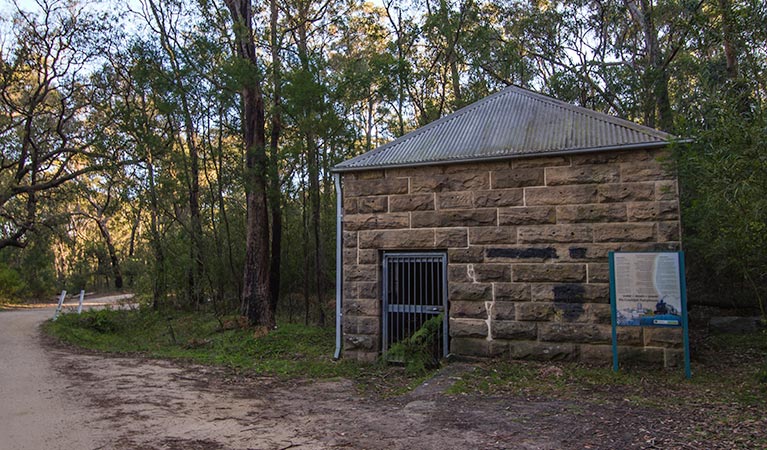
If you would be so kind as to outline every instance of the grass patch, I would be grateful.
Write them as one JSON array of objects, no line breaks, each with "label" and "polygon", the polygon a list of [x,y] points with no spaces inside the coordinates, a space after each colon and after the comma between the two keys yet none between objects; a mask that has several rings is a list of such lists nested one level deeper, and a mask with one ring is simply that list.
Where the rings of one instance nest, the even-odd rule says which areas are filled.
[{"label": "grass patch", "polygon": [[607,369],[591,367],[567,363],[552,364],[523,361],[490,361],[479,365],[477,370],[467,373],[447,391],[453,394],[480,393],[490,395],[511,395],[528,398],[576,399],[585,389],[598,391],[625,386],[631,383],[635,376],[622,372],[614,373]]},{"label": "grass patch", "polygon": [[346,378],[355,380],[362,391],[381,396],[398,395],[416,386],[432,373],[407,374],[402,368],[389,367],[384,364],[361,364],[351,360],[334,360],[335,329],[291,324],[281,324],[266,336],[255,336],[253,330],[239,327],[235,317],[219,322],[212,314],[202,313],[158,312],[145,309],[119,310],[104,309],[84,312],[80,315],[72,313],[63,314],[55,321],[45,322],[44,329],[47,333],[70,345],[98,351],[147,357],[181,359],[202,364],[223,366],[252,374],[274,376],[282,378],[313,378],[317,379]]},{"label": "grass patch", "polygon": [[715,404],[735,403],[747,406],[755,406],[763,403],[767,395],[767,333],[762,331],[747,334],[733,335],[713,335],[704,339],[694,353],[693,376],[691,380],[685,380],[682,368],[666,369],[629,367],[616,373],[607,367],[595,367],[572,363],[547,363],[523,361],[489,361],[479,364],[477,370],[466,374],[452,386],[449,392],[455,394],[474,392],[491,395],[497,394],[566,399],[590,398],[598,401],[614,399],[647,405],[656,405],[658,398],[661,405],[670,402],[679,405],[696,405],[706,401]]},{"label": "grass patch", "polygon": [[124,354],[138,354],[142,356],[183,359],[203,364],[217,365],[269,375],[286,377],[303,376],[322,378],[353,375],[357,370],[356,365],[346,360],[334,361],[331,356],[334,348],[334,329],[313,327],[291,324],[283,324],[266,336],[255,337],[252,330],[238,327],[222,327],[220,322],[211,314],[199,313],[161,313],[142,309],[126,310],[103,309],[76,314],[62,314],[57,321],[46,322],[44,330],[68,344],[99,351]]},{"label": "grass patch", "polygon": [[[685,380],[682,368],[665,370],[655,369],[626,368],[615,374],[609,367],[590,367],[574,363],[552,363],[512,361],[489,361],[478,365],[476,370],[465,374],[447,391],[454,395],[474,395],[499,396],[534,401],[563,400],[569,405],[610,405],[621,408],[638,408],[648,417],[665,414],[675,417],[695,417],[706,414],[695,435],[689,435],[690,439],[710,439],[728,442],[732,429],[740,429],[747,444],[743,448],[767,448],[767,442],[760,424],[764,423],[764,406],[767,401],[767,333],[757,332],[744,335],[719,335],[706,337],[694,349],[693,379]],[[686,437],[691,431],[683,427],[678,432]]]}]

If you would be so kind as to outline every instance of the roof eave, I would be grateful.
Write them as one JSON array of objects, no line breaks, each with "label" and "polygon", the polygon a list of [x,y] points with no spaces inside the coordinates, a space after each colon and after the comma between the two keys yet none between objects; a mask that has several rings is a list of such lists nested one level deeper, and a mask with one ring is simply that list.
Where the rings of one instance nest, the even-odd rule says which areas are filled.
[{"label": "roof eave", "polygon": [[645,143],[617,145],[613,146],[595,147],[572,149],[553,151],[546,151],[530,153],[492,156],[482,156],[450,160],[432,161],[383,165],[377,165],[353,167],[344,167],[334,166],[331,170],[332,173],[344,173],[388,169],[418,167],[436,165],[449,165],[467,163],[495,161],[527,158],[534,157],[540,157],[561,156],[586,153],[627,150],[656,149],[666,147],[673,143],[689,143],[690,139],[681,139],[670,141],[661,141]]}]

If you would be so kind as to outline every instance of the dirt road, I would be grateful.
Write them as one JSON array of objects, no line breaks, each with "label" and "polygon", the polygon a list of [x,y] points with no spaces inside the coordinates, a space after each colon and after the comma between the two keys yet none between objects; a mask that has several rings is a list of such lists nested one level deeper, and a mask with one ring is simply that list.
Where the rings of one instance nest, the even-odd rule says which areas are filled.
[{"label": "dirt road", "polygon": [[[34,311],[0,313],[0,339],[3,355],[14,354],[8,365],[3,364],[3,399],[0,416],[0,434],[3,438],[1,449],[285,449],[365,448],[380,449],[508,448],[508,437],[520,432],[519,413],[506,411],[497,417],[481,417],[485,413],[458,402],[443,410],[427,386],[408,396],[390,401],[373,400],[359,397],[350,381],[288,382],[262,378],[240,377],[226,370],[164,361],[135,358],[113,358],[89,354],[81,354],[56,346],[44,349],[35,324],[46,316]],[[561,448],[557,443],[538,438],[533,445],[526,445],[522,438],[514,448]]]},{"label": "dirt road", "polygon": [[[700,425],[696,418],[661,409],[628,405],[617,391],[614,401],[599,403],[475,395],[444,395],[444,388],[455,379],[455,373],[470,367],[452,364],[435,379],[405,395],[387,400],[359,394],[350,380],[292,381],[241,375],[225,369],[134,357],[115,357],[78,351],[55,343],[41,335],[38,324],[52,315],[52,309],[0,312],[0,450],[41,449],[177,449],[411,449],[495,449],[736,448],[728,436],[738,434],[726,432],[723,443],[707,441],[704,447],[679,435]],[[760,429],[756,421],[748,429]]]},{"label": "dirt road", "polygon": [[70,385],[55,369],[49,353],[41,346],[39,324],[52,316],[55,307],[0,312],[0,409],[0,449],[60,449],[91,448],[100,438],[98,430],[93,430],[89,425],[93,420],[93,414],[84,403],[78,401],[69,391]]},{"label": "dirt road", "polygon": [[[483,401],[442,398],[439,379],[405,396],[386,401],[358,395],[350,380],[285,382],[261,377],[242,377],[224,369],[131,357],[115,357],[79,352],[53,343],[40,334],[39,324],[52,316],[53,308],[0,312],[0,450],[44,449],[314,449],[337,448],[360,449],[562,448],[567,446],[557,431],[556,421],[563,406],[555,403],[531,406],[494,400]],[[526,417],[538,416],[543,407],[548,418],[537,417],[537,433],[524,433]],[[449,381],[450,373],[445,373],[441,381]]]},{"label": "dirt road", "polygon": [[[51,343],[39,333],[39,324],[52,316],[52,308],[0,312],[0,381],[0,449],[207,449],[230,448],[234,449],[411,448],[473,448],[480,443],[490,444],[499,431],[468,430],[461,427],[445,428],[438,424],[426,425],[425,420],[432,417],[435,401],[417,397],[390,402],[378,402],[358,397],[350,381],[286,382],[263,378],[244,378],[222,369],[137,358],[116,358],[80,353]],[[429,389],[420,391],[429,397]]]}]

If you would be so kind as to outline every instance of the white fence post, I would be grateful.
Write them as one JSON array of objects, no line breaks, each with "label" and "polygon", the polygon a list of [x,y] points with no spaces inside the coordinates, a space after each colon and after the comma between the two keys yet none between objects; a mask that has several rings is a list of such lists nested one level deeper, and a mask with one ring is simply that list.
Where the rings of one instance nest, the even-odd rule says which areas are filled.
[{"label": "white fence post", "polygon": [[66,296],[66,290],[62,290],[62,291],[59,298],[57,307],[56,309],[52,320],[57,320],[57,318],[62,308],[63,303]]},{"label": "white fence post", "polygon": [[80,314],[81,314],[83,305],[83,301],[85,292],[84,290],[81,290],[79,296],[79,303],[77,313]]}]

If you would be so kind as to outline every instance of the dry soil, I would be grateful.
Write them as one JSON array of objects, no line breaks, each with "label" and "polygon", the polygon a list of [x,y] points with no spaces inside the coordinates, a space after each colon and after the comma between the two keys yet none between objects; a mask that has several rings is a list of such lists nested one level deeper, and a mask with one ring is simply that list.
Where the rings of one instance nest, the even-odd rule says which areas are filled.
[{"label": "dry soil", "polygon": [[[675,439],[673,428],[663,424],[680,423],[673,414],[612,403],[597,405],[582,402],[467,395],[444,395],[444,391],[461,371],[471,370],[470,366],[454,364],[427,383],[405,395],[387,399],[360,394],[350,380],[290,381],[239,375],[226,369],[134,357],[115,357],[79,351],[55,343],[41,334],[39,324],[53,313],[47,309],[0,312],[0,450],[33,449],[427,449],[442,450],[454,449],[697,448],[701,444]],[[710,448],[721,447],[712,442]]]}]

